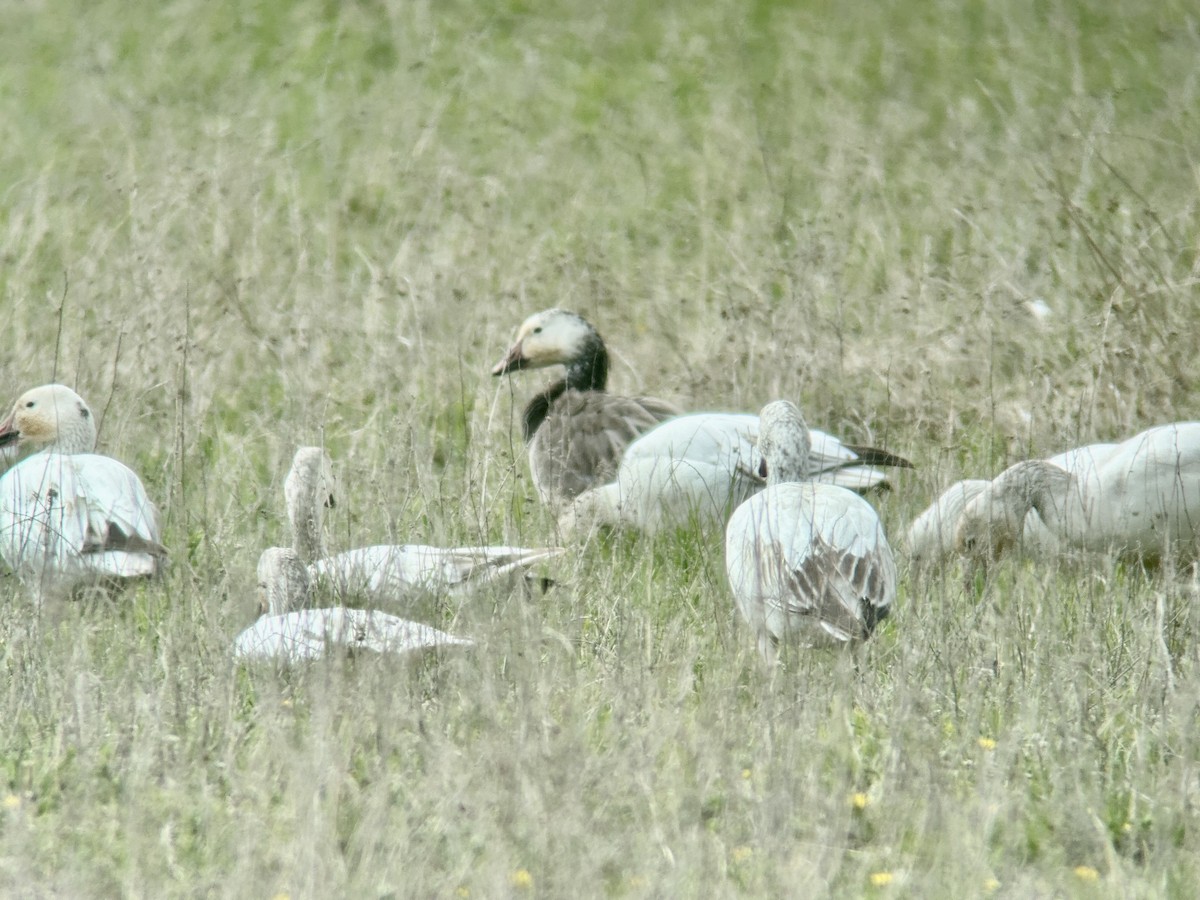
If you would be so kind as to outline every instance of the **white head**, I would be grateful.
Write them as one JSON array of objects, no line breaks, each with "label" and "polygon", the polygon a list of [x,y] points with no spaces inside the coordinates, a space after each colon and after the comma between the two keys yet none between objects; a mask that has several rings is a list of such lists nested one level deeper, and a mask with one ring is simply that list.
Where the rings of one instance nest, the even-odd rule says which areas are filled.
[{"label": "white head", "polygon": [[764,459],[768,486],[788,482],[805,481],[811,440],[807,426],[797,406],[790,401],[780,400],[765,405],[760,413],[758,448]]},{"label": "white head", "polygon": [[335,485],[330,457],[321,447],[300,447],[295,454],[291,468],[285,480],[284,489],[288,517],[293,531],[293,540],[296,551],[303,560],[312,561],[324,556],[322,532],[325,509],[335,507],[334,489]]},{"label": "white head", "polygon": [[589,360],[597,350],[603,351],[603,344],[594,327],[579,315],[566,310],[554,308],[537,313],[526,319],[519,328],[514,342],[503,358],[493,367],[492,374],[497,376],[518,370],[540,368],[561,364],[569,367],[582,360]]},{"label": "white head", "polygon": [[307,607],[309,599],[310,585],[307,569],[293,550],[285,548],[268,548],[260,557],[257,568],[258,593],[260,614],[276,615]]},{"label": "white head", "polygon": [[16,443],[18,447],[66,454],[89,453],[95,450],[96,428],[93,414],[81,397],[71,389],[61,384],[50,384],[31,389],[20,396],[11,413],[0,425],[0,446]]}]

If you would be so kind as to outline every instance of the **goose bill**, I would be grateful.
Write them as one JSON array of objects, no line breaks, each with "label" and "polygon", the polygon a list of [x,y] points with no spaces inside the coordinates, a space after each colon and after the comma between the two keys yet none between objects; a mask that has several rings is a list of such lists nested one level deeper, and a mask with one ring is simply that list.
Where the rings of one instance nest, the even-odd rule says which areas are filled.
[{"label": "goose bill", "polygon": [[519,341],[511,347],[507,353],[492,369],[492,376],[498,376],[523,369],[528,362],[523,350],[523,342]]}]

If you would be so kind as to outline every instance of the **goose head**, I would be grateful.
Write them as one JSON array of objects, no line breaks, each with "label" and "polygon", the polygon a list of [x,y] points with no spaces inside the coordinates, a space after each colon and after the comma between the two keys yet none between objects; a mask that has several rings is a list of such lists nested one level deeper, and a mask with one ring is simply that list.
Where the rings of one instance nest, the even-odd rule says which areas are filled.
[{"label": "goose head", "polygon": [[332,465],[329,455],[320,447],[300,447],[295,454],[291,468],[285,480],[284,489],[288,517],[292,529],[295,550],[304,561],[313,561],[324,556],[322,533],[325,510],[336,506]]},{"label": "goose head", "polygon": [[66,454],[89,453],[95,449],[96,429],[93,415],[88,406],[76,392],[61,384],[50,384],[31,389],[20,396],[9,415],[0,425],[0,447],[13,446]]},{"label": "goose head", "polygon": [[765,405],[760,413],[758,448],[762,456],[759,474],[766,477],[768,486],[788,482],[805,481],[811,440],[807,426],[797,406],[790,401],[780,400]]},{"label": "goose head", "polygon": [[308,605],[310,585],[307,569],[293,550],[285,548],[268,548],[260,557],[257,568],[259,614],[279,615]]},{"label": "goose head", "polygon": [[550,309],[535,314],[526,319],[519,328],[514,342],[505,355],[492,369],[492,375],[498,376],[521,370],[541,368],[562,364],[568,369],[568,382],[571,386],[603,390],[607,375],[607,353],[603,342],[595,328],[578,314],[563,309]]},{"label": "goose head", "polygon": [[1064,498],[1076,480],[1074,476],[1058,465],[1045,460],[1029,460],[1015,464],[995,478],[990,486],[968,502],[961,513],[955,535],[955,546],[958,551],[967,555],[997,556],[1019,545],[1023,537],[1026,518],[1033,509],[1048,527],[1054,528]]}]

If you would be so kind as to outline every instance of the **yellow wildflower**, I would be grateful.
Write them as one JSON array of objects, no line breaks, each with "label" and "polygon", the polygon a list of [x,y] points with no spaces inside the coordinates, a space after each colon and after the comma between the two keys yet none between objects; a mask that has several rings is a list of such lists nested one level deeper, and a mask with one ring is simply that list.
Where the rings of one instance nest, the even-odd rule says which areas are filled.
[{"label": "yellow wildflower", "polygon": [[992,738],[988,737],[980,737],[977,742],[979,747],[987,751],[991,751],[995,749],[998,743]]},{"label": "yellow wildflower", "polygon": [[515,888],[523,890],[529,890],[533,885],[533,876],[526,868],[521,868],[514,871],[510,876],[510,883]]},{"label": "yellow wildflower", "polygon": [[749,859],[754,852],[752,847],[741,845],[733,848],[731,852],[731,859],[735,864],[739,864]]},{"label": "yellow wildflower", "polygon": [[3,805],[5,809],[16,809],[20,807],[22,803],[21,799],[18,795],[9,793],[3,798]]},{"label": "yellow wildflower", "polygon": [[894,877],[893,873],[885,871],[881,871],[870,874],[870,883],[876,887],[884,887],[890,885],[894,881]]},{"label": "yellow wildflower", "polygon": [[1099,872],[1093,867],[1085,865],[1076,866],[1073,871],[1076,877],[1083,881],[1092,882],[1098,881],[1100,877]]},{"label": "yellow wildflower", "polygon": [[870,797],[864,792],[857,792],[851,795],[851,803],[855,810],[864,810],[870,803]]},{"label": "yellow wildflower", "polygon": [[983,888],[986,893],[993,893],[1001,887],[1001,882],[994,877],[988,877],[983,884]]}]

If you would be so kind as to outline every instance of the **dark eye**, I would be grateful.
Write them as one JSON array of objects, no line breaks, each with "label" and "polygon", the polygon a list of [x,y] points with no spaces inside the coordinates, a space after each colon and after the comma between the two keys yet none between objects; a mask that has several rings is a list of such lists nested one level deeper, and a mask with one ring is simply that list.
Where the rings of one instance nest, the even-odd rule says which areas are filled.
[{"label": "dark eye", "polygon": [[30,409],[34,408],[36,404],[35,401],[30,401],[26,402],[25,407]]},{"label": "dark eye", "polygon": [[80,407],[81,418],[87,419],[90,414],[89,410],[85,407]]},{"label": "dark eye", "polygon": [[543,328],[542,326],[538,326],[533,329],[533,334],[538,334],[542,332]]}]

